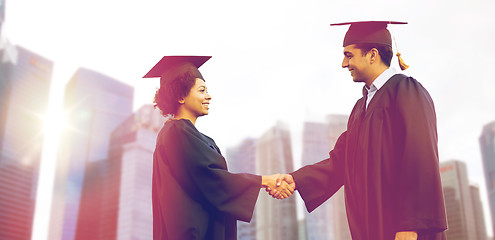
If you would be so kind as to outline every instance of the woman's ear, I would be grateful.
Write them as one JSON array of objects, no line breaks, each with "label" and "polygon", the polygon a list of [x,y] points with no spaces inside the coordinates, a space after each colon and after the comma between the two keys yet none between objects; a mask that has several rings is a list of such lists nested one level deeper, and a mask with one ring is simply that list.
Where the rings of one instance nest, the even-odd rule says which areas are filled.
[{"label": "woman's ear", "polygon": [[184,104],[185,103],[185,99],[182,99],[178,101],[180,104]]}]

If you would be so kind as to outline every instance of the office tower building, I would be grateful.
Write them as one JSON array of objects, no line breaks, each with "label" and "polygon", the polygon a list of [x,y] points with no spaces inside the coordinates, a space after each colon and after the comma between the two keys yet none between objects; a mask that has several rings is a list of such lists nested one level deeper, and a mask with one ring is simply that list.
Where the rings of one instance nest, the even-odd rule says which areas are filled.
[{"label": "office tower building", "polygon": [[[302,166],[313,164],[329,157],[328,153],[331,148],[329,144],[327,125],[325,123],[305,122],[303,129],[302,163]],[[306,209],[304,210],[307,239],[309,240],[324,239],[335,239],[335,235],[332,218],[333,206],[330,202],[332,200],[328,200],[312,212],[308,213]]]},{"label": "office tower building", "polygon": [[[350,233],[347,220],[345,207],[344,188],[341,188],[337,193],[311,213],[305,212],[307,239],[326,239],[330,240],[345,239],[350,239]],[[325,123],[306,122],[303,131],[303,139],[302,162],[302,166],[313,164],[329,157],[329,153],[333,148],[338,138],[346,129],[348,116],[344,115],[328,115]]]},{"label": "office tower building", "polygon": [[486,240],[487,238],[486,225],[485,226],[484,213],[480,195],[479,187],[471,184],[470,189],[471,198],[473,206],[475,221],[476,233],[476,237],[473,239],[482,240]]},{"label": "office tower building", "polygon": [[[108,161],[95,161],[86,163],[85,167],[83,184],[82,187],[80,201],[75,237],[74,239],[79,240],[92,239],[96,240],[101,239],[115,239],[115,228],[116,220],[114,219],[108,222],[103,222],[102,219],[110,209],[104,209],[102,202],[107,199],[109,194],[105,191],[108,184],[106,182],[109,172]],[[115,192],[115,189],[110,189],[111,193]],[[117,206],[111,206],[112,211]]]},{"label": "office tower building", "polygon": [[[250,173],[255,174],[256,170],[255,165],[256,141],[255,139],[247,138],[238,145],[227,149],[226,154],[227,162],[229,171],[235,173]],[[237,236],[238,240],[256,240],[256,208],[250,223],[241,221],[237,221]]]},{"label": "office tower building", "polygon": [[245,138],[241,143],[236,146],[228,148],[226,152],[226,159],[228,166],[229,171],[235,173],[249,173],[256,174],[255,160],[256,146],[257,140],[252,138]]},{"label": "office tower building", "polygon": [[[333,206],[333,224],[335,236],[335,239],[351,239],[349,225],[348,226],[347,215],[345,205],[344,187],[343,187],[333,195],[331,199],[331,203]],[[341,134],[347,130],[348,115],[332,114],[328,115],[326,120],[328,128],[328,136],[330,149],[328,152],[332,150]]]},{"label": "office tower building", "polygon": [[483,128],[482,133],[479,139],[480,145],[486,185],[489,204],[490,212],[490,216],[492,220],[492,228],[495,233],[495,121],[485,125]]},{"label": "office tower building", "polygon": [[306,219],[302,218],[304,219],[298,219],[298,238],[296,239],[301,240],[306,240],[308,239],[306,231],[307,231],[306,224]]},{"label": "office tower building", "polygon": [[80,68],[75,73],[66,86],[64,101],[64,110],[67,116],[67,127],[62,134],[61,142],[58,153],[53,197],[51,211],[51,217],[49,233],[49,239],[66,239],[71,240],[75,238],[75,234],[79,210],[80,200],[85,168],[87,163],[97,161],[103,161],[107,159],[111,132],[128,117],[132,114],[133,94],[133,88],[112,78],[91,70]]},{"label": "office tower building", "polygon": [[[76,239],[111,239],[128,240],[152,239],[152,215],[151,188],[153,156],[157,135],[165,120],[160,111],[149,105],[145,105],[130,116],[112,132],[107,160],[88,163],[87,165],[76,233]],[[100,211],[92,211],[96,208]]]},{"label": "office tower building", "polygon": [[[256,232],[258,240],[271,240],[282,239],[289,240],[298,238],[298,228],[295,198],[289,198],[281,201],[274,199],[267,194],[260,194],[256,206]],[[290,134],[288,128],[279,122],[277,125],[271,128],[260,137],[256,145],[256,173],[262,175],[270,175],[278,172],[287,173],[293,171],[293,159]]]},{"label": "office tower building", "polygon": [[[53,66],[52,62],[22,47],[9,45],[4,45],[0,52],[0,168],[0,239],[30,239],[31,237],[41,155],[44,132],[44,117],[47,107]],[[4,5],[3,0],[0,4],[1,9]]]},{"label": "office tower building", "polygon": [[476,223],[468,178],[466,164],[460,161],[454,160],[440,162],[440,169],[442,185],[444,193],[445,202],[448,224],[449,227],[446,233],[449,240],[476,240]]},{"label": "office tower building", "polygon": [[2,38],[2,28],[5,16],[5,0],[0,0],[0,42]]},{"label": "office tower building", "polygon": [[159,109],[155,109],[152,105],[146,105],[141,108],[134,114],[133,118],[128,119],[119,128],[115,130],[112,136],[112,147],[110,157],[110,163],[121,160],[120,186],[117,233],[117,239],[122,240],[143,240],[152,239],[153,235],[152,200],[152,187],[153,155],[155,148],[158,133],[167,119],[162,116]]}]

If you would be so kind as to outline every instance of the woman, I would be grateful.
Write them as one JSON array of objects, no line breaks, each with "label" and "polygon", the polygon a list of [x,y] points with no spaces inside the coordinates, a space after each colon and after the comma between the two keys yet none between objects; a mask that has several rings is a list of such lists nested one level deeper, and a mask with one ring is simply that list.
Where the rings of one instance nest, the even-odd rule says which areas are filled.
[{"label": "woman", "polygon": [[[160,87],[155,96],[155,103],[164,116],[174,116],[165,123],[158,136],[153,162],[153,223],[154,239],[236,239],[236,220],[250,221],[258,195],[260,187],[275,189],[278,175],[266,176],[259,176],[251,174],[235,174],[228,172],[226,163],[213,139],[199,132],[195,127],[197,118],[208,114],[211,97],[208,93],[204,79],[198,69],[205,62],[211,57],[200,56],[166,56],[144,77],[160,77]],[[284,182],[278,189],[278,198],[284,198],[290,196],[295,189]]]}]

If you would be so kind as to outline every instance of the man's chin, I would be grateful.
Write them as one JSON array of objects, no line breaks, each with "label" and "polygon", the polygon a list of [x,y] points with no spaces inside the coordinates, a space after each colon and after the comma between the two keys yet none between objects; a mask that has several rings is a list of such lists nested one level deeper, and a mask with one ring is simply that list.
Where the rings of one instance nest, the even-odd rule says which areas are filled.
[{"label": "man's chin", "polygon": [[353,78],[353,81],[357,83],[361,82],[365,82],[360,79]]}]

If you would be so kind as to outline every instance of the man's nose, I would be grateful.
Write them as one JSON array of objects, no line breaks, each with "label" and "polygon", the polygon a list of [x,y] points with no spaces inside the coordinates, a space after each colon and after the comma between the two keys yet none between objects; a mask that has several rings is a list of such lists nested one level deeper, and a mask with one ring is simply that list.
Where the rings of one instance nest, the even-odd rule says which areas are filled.
[{"label": "man's nose", "polygon": [[344,57],[342,63],[342,68],[344,68],[348,67],[348,59]]}]

